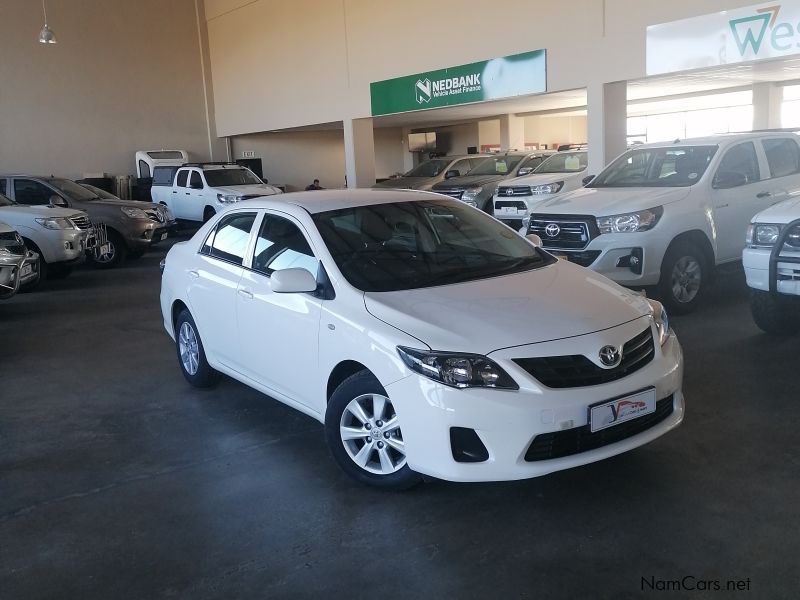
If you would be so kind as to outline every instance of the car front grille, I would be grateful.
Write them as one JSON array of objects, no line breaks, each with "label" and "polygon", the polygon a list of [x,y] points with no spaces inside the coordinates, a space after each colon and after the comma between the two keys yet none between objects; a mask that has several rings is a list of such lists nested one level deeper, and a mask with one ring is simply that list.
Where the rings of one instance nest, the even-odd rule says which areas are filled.
[{"label": "car front grille", "polygon": [[531,188],[528,186],[500,186],[497,193],[498,197],[528,196],[532,196]]},{"label": "car front grille", "polygon": [[589,242],[600,234],[595,217],[584,215],[558,215],[532,214],[529,226],[529,232],[539,235],[543,242],[543,247],[547,248],[583,250]]},{"label": "car front grille", "polygon": [[532,462],[559,458],[589,451],[624,440],[645,431],[667,419],[674,411],[674,399],[671,395],[656,402],[656,408],[654,412],[648,414],[593,433],[589,425],[560,431],[537,435],[530,445],[525,454],[525,461]]},{"label": "car front grille", "polygon": [[270,195],[265,192],[265,194],[252,194],[239,196],[241,200],[247,200],[261,197],[264,195]]},{"label": "car front grille", "polygon": [[81,230],[87,230],[91,229],[92,225],[88,217],[84,216],[76,216],[74,217],[70,217],[70,221],[72,222],[75,227]]},{"label": "car front grille", "polygon": [[800,248],[800,225],[795,227],[787,234],[786,244],[794,248]]},{"label": "car front grille", "polygon": [[618,380],[637,371],[652,361],[655,353],[654,339],[649,327],[623,345],[621,360],[617,366],[606,369],[595,364],[583,355],[572,355],[513,359],[513,361],[548,388],[572,388],[598,385]]},{"label": "car front grille", "polygon": [[461,200],[464,190],[456,189],[449,189],[445,190],[433,190],[437,193],[443,194],[456,199]]},{"label": "car front grille", "polygon": [[522,201],[496,200],[494,204],[495,209],[500,209],[509,207],[514,208],[518,210],[527,210],[526,202]]},{"label": "car front grille", "polygon": [[17,232],[2,232],[0,235],[0,246],[6,249],[10,253],[14,255],[23,256],[26,254],[26,248],[21,238]]}]

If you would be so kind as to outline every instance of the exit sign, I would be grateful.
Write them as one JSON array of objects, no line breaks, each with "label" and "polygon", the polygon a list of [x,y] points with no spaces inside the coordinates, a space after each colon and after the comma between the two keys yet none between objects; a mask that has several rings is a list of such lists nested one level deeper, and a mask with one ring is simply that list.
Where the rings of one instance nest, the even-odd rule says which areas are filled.
[{"label": "exit sign", "polygon": [[255,151],[243,151],[242,154],[243,158],[254,158],[255,156]]}]

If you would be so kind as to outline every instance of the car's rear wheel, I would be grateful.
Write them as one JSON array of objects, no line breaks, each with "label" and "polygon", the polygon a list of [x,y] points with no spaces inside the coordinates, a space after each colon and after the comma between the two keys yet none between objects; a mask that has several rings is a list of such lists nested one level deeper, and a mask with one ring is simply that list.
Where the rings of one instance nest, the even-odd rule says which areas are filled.
[{"label": "car's rear wheel", "polygon": [[194,321],[188,309],[182,309],[175,322],[176,349],[181,371],[188,382],[195,387],[202,388],[212,387],[219,382],[221,375],[208,364],[201,339]]},{"label": "car's rear wheel", "polygon": [[400,419],[382,386],[369,371],[361,371],[344,380],[332,394],[327,410],[325,424],[326,439],[335,460],[344,471],[359,482],[376,487],[398,490],[408,489],[421,481],[421,476],[410,469],[407,463]]},{"label": "car's rear wheel", "polygon": [[757,326],[765,332],[774,335],[780,335],[785,336],[800,333],[800,298],[784,296],[759,290],[751,290],[750,305],[753,318]]},{"label": "car's rear wheel", "polygon": [[658,287],[661,300],[667,307],[670,312],[676,314],[688,314],[696,309],[709,282],[711,274],[707,259],[699,247],[689,242],[680,241],[671,245],[666,254],[662,263],[661,276]]}]

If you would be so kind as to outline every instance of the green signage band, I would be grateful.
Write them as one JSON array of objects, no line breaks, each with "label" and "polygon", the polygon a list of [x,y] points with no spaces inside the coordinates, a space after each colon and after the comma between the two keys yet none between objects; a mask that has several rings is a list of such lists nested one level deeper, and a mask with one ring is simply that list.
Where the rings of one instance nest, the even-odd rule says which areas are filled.
[{"label": "green signage band", "polygon": [[546,92],[546,50],[536,50],[530,52],[432,71],[371,83],[370,87],[372,116],[376,116],[464,104]]}]

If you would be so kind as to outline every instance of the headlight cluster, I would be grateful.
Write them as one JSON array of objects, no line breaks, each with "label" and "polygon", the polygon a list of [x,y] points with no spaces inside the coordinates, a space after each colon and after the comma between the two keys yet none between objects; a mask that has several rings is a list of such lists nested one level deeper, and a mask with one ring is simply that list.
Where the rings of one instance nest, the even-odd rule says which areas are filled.
[{"label": "headlight cluster", "polygon": [[520,388],[502,368],[489,358],[479,355],[429,351],[415,349],[404,347],[398,347],[398,352],[403,361],[411,370],[445,385],[458,388],[483,387],[516,390]]},{"label": "headlight cluster", "polygon": [[50,217],[48,218],[39,218],[35,219],[38,224],[47,229],[56,230],[60,230],[75,229],[75,227],[69,219],[61,217]]},{"label": "headlight cluster", "polygon": [[653,316],[659,337],[659,342],[661,346],[666,342],[669,335],[670,329],[669,319],[666,310],[662,304],[654,300],[648,300],[653,310]]},{"label": "headlight cluster", "polygon": [[219,202],[224,204],[233,203],[237,202],[241,200],[241,196],[233,194],[226,194],[218,193],[217,198]]},{"label": "headlight cluster", "polygon": [[[751,246],[774,246],[783,228],[783,224],[773,224],[751,223],[748,227],[746,235],[746,245]],[[800,229],[795,232],[791,232],[787,239],[787,243],[793,246],[800,246]]]},{"label": "headlight cluster", "polygon": [[547,184],[530,186],[531,193],[535,195],[552,194],[558,193],[564,186],[564,181]]},{"label": "headlight cluster", "polygon": [[174,221],[175,219],[174,214],[169,207],[165,206],[167,205],[162,205],[163,214],[165,215],[166,220],[170,221]]},{"label": "headlight cluster", "polygon": [[145,211],[139,208],[131,207],[121,207],[120,209],[124,214],[130,218],[135,219],[149,219]]},{"label": "headlight cluster", "polygon": [[663,207],[659,206],[651,209],[618,215],[597,218],[597,224],[601,234],[639,232],[651,229],[657,224],[663,213]]},{"label": "headlight cluster", "polygon": [[461,199],[464,202],[473,206],[476,206],[476,199],[479,194],[484,190],[479,186],[466,189],[463,193]]}]

